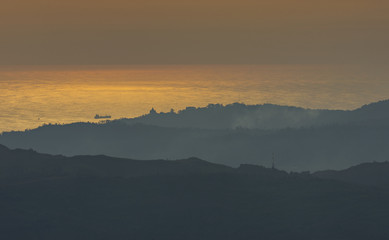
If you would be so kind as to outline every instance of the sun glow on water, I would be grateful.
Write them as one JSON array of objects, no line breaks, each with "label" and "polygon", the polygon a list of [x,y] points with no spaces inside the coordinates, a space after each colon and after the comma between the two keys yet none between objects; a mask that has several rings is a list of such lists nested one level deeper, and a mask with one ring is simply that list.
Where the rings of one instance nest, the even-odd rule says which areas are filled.
[{"label": "sun glow on water", "polygon": [[0,131],[22,130],[39,126],[45,123],[67,123],[81,121],[96,121],[93,117],[97,114],[110,114],[112,118],[133,117],[145,114],[153,107],[158,111],[168,112],[171,108],[178,110],[190,106],[205,106],[210,103],[218,103],[227,104],[235,102],[242,102],[248,104],[257,104],[268,103],[306,107],[311,108],[352,109],[371,102],[388,98],[389,85],[387,68],[362,68],[358,66],[313,65],[172,65],[168,66],[76,66],[54,66],[48,67],[16,66],[0,68]]}]

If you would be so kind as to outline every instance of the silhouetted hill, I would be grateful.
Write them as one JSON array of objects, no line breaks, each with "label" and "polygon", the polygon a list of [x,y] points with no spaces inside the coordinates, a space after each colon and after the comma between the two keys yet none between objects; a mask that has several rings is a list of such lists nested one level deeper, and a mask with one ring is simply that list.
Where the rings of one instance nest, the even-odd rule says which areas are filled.
[{"label": "silhouetted hill", "polygon": [[[239,104],[224,106],[219,105],[200,109],[190,108],[180,113],[157,114],[153,113],[140,119],[153,119],[161,123],[166,122],[176,127],[166,127],[136,123],[130,124],[125,120],[113,121],[102,124],[90,123],[77,123],[62,125],[48,125],[22,132],[8,132],[0,135],[0,143],[12,148],[34,149],[40,152],[70,156],[77,155],[107,155],[121,158],[146,159],[183,159],[194,156],[211,162],[236,166],[242,163],[260,164],[266,166],[270,166],[272,152],[276,153],[276,164],[278,168],[293,171],[336,169],[343,169],[347,167],[368,161],[387,161],[389,157],[389,141],[388,100],[368,105],[353,111],[305,110],[300,108],[282,107],[271,105],[260,105],[258,109],[272,111],[277,108],[281,108],[287,112],[301,112],[320,111],[319,117],[314,121],[317,126],[294,128],[271,129],[241,128],[230,129],[225,127],[230,123],[229,112],[238,113],[245,117],[245,112],[255,112],[258,107]],[[219,121],[219,126],[214,129],[208,128],[184,128],[178,121],[185,120],[217,126]],[[276,123],[273,117],[280,116],[281,121],[287,120],[282,114],[274,115],[270,114],[269,123]],[[338,119],[337,123],[329,124],[328,119]],[[263,114],[260,119],[268,119]],[[293,122],[293,118],[287,121]]]},{"label": "silhouetted hill", "polygon": [[333,170],[321,171],[314,173],[313,175],[320,178],[337,180],[347,182],[365,185],[378,186],[384,186],[389,187],[389,162],[376,162],[372,163],[365,163],[355,166],[349,168],[344,170],[337,171]]},{"label": "silhouetted hill", "polygon": [[[284,177],[288,175],[286,172],[275,169],[266,168],[262,166],[249,164],[242,164],[238,167],[234,168],[223,165],[211,163],[194,157],[181,160],[136,160],[110,157],[102,155],[90,156],[78,156],[68,157],[57,155],[42,154],[32,150],[28,150],[18,149],[12,150],[0,144],[0,179],[14,178],[63,176],[61,177],[83,177],[87,176],[102,177],[136,177],[158,175],[158,176],[169,175],[187,175],[227,173],[230,174],[249,174],[260,175],[264,177]],[[308,172],[300,173],[292,172],[292,176],[311,176],[326,179],[338,180],[344,182],[354,183],[362,185],[389,186],[389,162],[373,162],[360,164],[343,170],[333,170],[319,171],[312,174]]]},{"label": "silhouetted hill", "polygon": [[139,117],[117,120],[130,124],[138,123],[166,127],[192,128],[215,129],[251,128],[268,129],[297,128],[304,127],[322,126],[332,124],[339,124],[361,122],[380,119],[389,119],[389,100],[385,100],[367,105],[353,111],[331,110],[306,109],[297,107],[268,104],[260,105],[247,105],[239,103],[235,103],[226,105],[216,104],[210,104],[206,107],[188,107],[177,112],[158,113],[153,109],[147,114]]},{"label": "silhouetted hill", "polygon": [[[389,236],[387,203],[389,199],[389,193],[386,189],[370,188],[334,180],[319,179],[308,174],[288,174],[281,171],[250,165],[243,165],[235,169],[210,163],[194,158],[178,161],[140,161],[112,158],[105,156],[77,156],[71,158],[41,154],[28,150],[11,150],[0,146],[0,212],[0,239],[132,239],[147,240],[156,239],[167,240],[184,239],[225,240],[234,239],[309,240],[313,239],[328,240],[339,239],[346,240],[385,239]],[[8,181],[3,176],[11,177],[10,168],[23,169],[12,177],[20,181]],[[30,173],[39,174],[41,178],[31,178]]]},{"label": "silhouetted hill", "polygon": [[24,150],[20,149],[12,150],[0,145],[0,178],[34,177],[71,176],[120,177],[132,177],[154,175],[170,175],[193,174],[207,174],[214,173],[231,172],[232,168],[225,166],[204,161],[197,158],[192,158],[181,160],[170,161],[166,160],[152,160],[144,161],[116,158],[101,155],[95,156],[82,156],[66,157],[58,155],[54,156],[46,154],[41,154],[31,150]]},{"label": "silhouetted hill", "polygon": [[389,100],[385,100],[377,102],[376,102],[365,105],[353,111],[353,112],[357,113],[361,115],[365,114],[365,115],[370,117],[371,118],[389,118],[389,112],[387,111],[389,108]]},{"label": "silhouetted hill", "polygon": [[237,166],[242,163],[259,164],[270,167],[272,152],[276,152],[276,166],[281,169],[296,171],[310,170],[341,169],[368,161],[387,161],[389,156],[389,125],[368,125],[358,124],[334,125],[311,128],[272,130],[237,129],[233,130],[217,130],[170,128],[142,125],[129,125],[118,122],[113,122],[106,124],[78,123],[66,125],[50,125],[29,131],[5,133],[0,136],[0,143],[12,148],[34,149],[40,152],[70,156],[77,155],[99,155],[103,154],[116,157],[146,160],[151,159],[183,159],[194,156],[216,163]]},{"label": "silhouetted hill", "polygon": [[278,129],[290,127],[296,128],[301,127],[319,125],[335,122],[340,118],[338,115],[343,115],[342,111],[313,110],[294,107],[274,105],[270,104],[258,105],[248,105],[237,103],[224,106],[220,104],[210,104],[206,107],[188,107],[177,112],[159,113],[152,111],[148,114],[134,118],[116,120],[130,124],[134,124],[138,123],[166,127],[190,128],[213,129],[255,128],[264,129]]}]

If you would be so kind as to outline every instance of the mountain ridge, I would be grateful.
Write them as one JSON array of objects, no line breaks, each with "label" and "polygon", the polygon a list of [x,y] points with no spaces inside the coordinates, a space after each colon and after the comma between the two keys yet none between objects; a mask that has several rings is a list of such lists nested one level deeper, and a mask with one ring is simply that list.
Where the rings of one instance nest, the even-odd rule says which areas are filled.
[{"label": "mountain ridge", "polygon": [[[274,129],[320,126],[324,125],[354,122],[356,118],[361,118],[357,121],[364,121],[379,118],[389,118],[388,109],[389,111],[389,99],[380,101],[364,105],[359,108],[352,110],[342,110],[314,109],[291,106],[271,104],[266,104],[248,105],[241,103],[234,103],[225,105],[219,104],[210,104],[205,107],[187,107],[186,109],[180,110],[176,113],[173,111],[165,113],[163,112],[158,113],[152,108],[149,113],[135,118],[123,118],[115,121],[122,121],[130,124],[139,123],[147,124],[166,127],[187,127],[211,129],[232,128],[240,127],[245,128]],[[363,116],[364,113],[374,114],[378,116]]]},{"label": "mountain ridge", "polygon": [[389,233],[387,226],[389,215],[386,210],[389,199],[389,188],[379,188],[314,176],[308,173],[287,173],[283,171],[247,164],[234,168],[212,164],[196,158],[179,161],[165,160],[141,161],[111,158],[102,155],[96,156],[79,156],[69,157],[41,154],[31,150],[16,149],[12,150],[0,146],[0,239],[7,239],[129,239],[156,240],[203,239],[207,240],[260,239],[282,240],[287,239],[309,240],[316,239],[325,240],[340,239],[344,240],[385,239]]},{"label": "mountain ridge", "polygon": [[383,162],[377,162],[363,163],[346,169],[340,170],[332,170],[320,171],[313,173],[313,177],[314,176],[325,179],[331,179],[335,180],[363,185],[372,186],[389,186],[389,161]]},{"label": "mountain ridge", "polygon": [[220,164],[213,163],[194,157],[176,160],[137,160],[111,157],[103,155],[96,155],[94,156],[84,155],[69,157],[58,155],[42,154],[30,149],[31,150],[16,149],[12,150],[0,144],[0,180],[9,178],[28,177],[53,177],[57,176],[68,177],[83,177],[87,176],[104,177],[122,177],[126,178],[131,177],[181,175],[240,174],[259,175],[272,178],[277,177],[284,177],[303,176],[307,177],[325,179],[357,184],[359,185],[389,187],[389,162],[379,162],[363,163],[340,170],[331,170],[319,171],[311,173],[307,172],[288,172],[273,168],[267,168],[263,166],[250,164],[241,164],[235,168]]},{"label": "mountain ridge", "polygon": [[[174,126],[166,127],[141,123],[130,123],[120,120],[101,123],[76,123],[64,125],[48,125],[22,132],[6,132],[0,135],[0,144],[13,148],[35,149],[39,152],[69,156],[80,155],[97,155],[102,154],[115,157],[144,160],[153,159],[184,159],[193,156],[212,162],[237,167],[240,163],[258,164],[266,166],[270,166],[272,153],[276,153],[277,159],[277,166],[288,171],[315,171],[329,169],[342,169],[368,161],[387,161],[389,157],[389,100],[366,106],[354,111],[342,112],[343,120],[335,123],[316,126],[274,129],[243,128],[239,127],[233,129],[220,127],[213,129]],[[200,111],[211,111],[221,118],[218,113],[224,109],[219,105]],[[201,122],[210,122],[209,118],[203,116]],[[239,105],[230,108],[248,107]],[[193,108],[188,113],[196,113]],[[266,121],[273,122],[270,117]],[[321,123],[328,120],[322,118]],[[195,116],[192,121],[197,121]]]}]

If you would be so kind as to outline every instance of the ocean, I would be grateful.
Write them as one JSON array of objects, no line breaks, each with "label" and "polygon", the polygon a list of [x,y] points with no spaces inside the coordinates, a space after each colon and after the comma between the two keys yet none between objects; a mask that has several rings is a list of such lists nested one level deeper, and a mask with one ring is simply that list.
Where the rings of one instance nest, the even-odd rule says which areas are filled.
[{"label": "ocean", "polygon": [[212,103],[228,104],[236,102],[248,104],[259,104],[268,103],[320,109],[354,109],[369,103],[389,98],[389,66],[343,65],[311,65],[151,65],[109,66],[0,66],[0,132],[6,131],[30,129],[49,123],[94,122],[99,120],[94,119],[94,115],[111,115],[113,119],[138,116],[148,113],[152,107],[158,112],[176,111],[191,106],[202,107]]}]

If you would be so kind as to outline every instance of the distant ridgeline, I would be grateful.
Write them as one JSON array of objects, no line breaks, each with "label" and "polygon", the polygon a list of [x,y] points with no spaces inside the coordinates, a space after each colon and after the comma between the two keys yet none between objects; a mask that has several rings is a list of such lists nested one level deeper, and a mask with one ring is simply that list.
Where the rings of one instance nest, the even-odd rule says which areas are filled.
[{"label": "distant ridgeline", "polygon": [[194,156],[213,162],[235,166],[244,163],[271,166],[272,153],[275,153],[275,164],[277,168],[292,171],[340,169],[364,162],[389,160],[389,100],[366,105],[353,111],[329,110],[315,110],[267,104],[263,105],[246,105],[237,103],[224,106],[212,104],[202,108],[189,107],[178,112],[158,113],[153,109],[149,114],[137,118],[109,121],[103,124],[87,123],[77,123],[62,125],[48,125],[22,132],[8,132],[0,135],[0,143],[12,148],[30,148],[41,152],[71,156],[83,154],[89,155],[103,154],[118,157],[141,159],[183,159]]},{"label": "distant ridgeline", "polygon": [[16,149],[12,150],[0,144],[0,185],[8,181],[17,181],[28,179],[42,179],[56,177],[122,177],[127,178],[134,177],[157,176],[171,176],[228,174],[258,175],[268,179],[283,179],[293,177],[329,179],[367,186],[383,187],[389,189],[389,162],[380,162],[364,163],[342,170],[332,170],[318,171],[313,173],[307,172],[287,172],[273,168],[267,168],[259,165],[241,164],[236,168],[220,164],[213,163],[193,157],[187,159],[177,160],[137,160],[121,158],[116,158],[103,155],[85,155],[69,157],[58,155],[42,154],[32,150]]},{"label": "distant ridgeline", "polygon": [[295,128],[347,123],[360,122],[375,120],[389,119],[389,100],[373,103],[352,111],[307,109],[296,107],[267,104],[261,105],[247,105],[239,103],[235,103],[224,106],[220,104],[210,104],[206,107],[188,107],[175,113],[173,109],[169,112],[165,113],[158,113],[152,108],[149,114],[134,118],[118,120],[128,123],[139,123],[158,126],[167,127],[196,128],[211,129],[228,129],[241,128],[272,129]]}]

